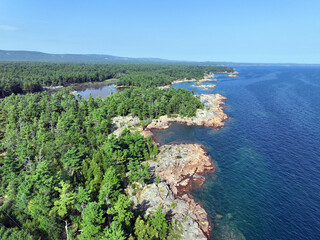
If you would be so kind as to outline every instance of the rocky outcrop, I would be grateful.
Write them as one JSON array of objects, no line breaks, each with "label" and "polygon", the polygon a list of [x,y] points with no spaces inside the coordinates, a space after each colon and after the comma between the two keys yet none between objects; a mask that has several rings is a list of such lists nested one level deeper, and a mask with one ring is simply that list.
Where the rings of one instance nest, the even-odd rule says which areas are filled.
[{"label": "rocky outcrop", "polygon": [[155,212],[160,205],[166,213],[172,217],[172,221],[177,223],[181,231],[182,235],[182,239],[199,239],[203,240],[207,239],[206,234],[201,230],[206,228],[206,233],[210,233],[210,228],[209,224],[206,224],[208,218],[206,213],[200,205],[196,203],[192,198],[186,195],[182,198],[178,198],[174,196],[174,195],[166,183],[162,182],[158,184],[155,183],[147,185],[146,184],[143,188],[140,184],[140,190],[134,190],[131,188],[127,188],[127,193],[130,197],[130,198],[134,203],[134,207],[139,207],[143,210],[143,214],[147,216]]},{"label": "rocky outcrop", "polygon": [[219,94],[200,94],[200,99],[204,104],[204,109],[197,109],[195,117],[179,117],[181,116],[173,117],[168,117],[167,115],[159,117],[159,119],[154,119],[147,127],[148,130],[157,129],[161,130],[169,128],[172,122],[176,122],[192,126],[204,126],[214,128],[222,128],[224,125],[224,121],[228,120],[228,116],[223,111],[224,106],[224,102],[227,98]]},{"label": "rocky outcrop", "polygon": [[139,207],[143,210],[143,214],[148,215],[154,213],[160,205],[168,215],[172,216],[172,220],[180,225],[180,229],[183,235],[181,239],[207,239],[211,231],[211,227],[207,213],[200,204],[196,203],[192,197],[188,193],[195,185],[200,186],[205,180],[203,176],[206,172],[213,172],[215,168],[211,160],[207,155],[202,145],[196,144],[176,144],[172,145],[165,145],[160,147],[157,161],[149,161],[150,171],[154,176],[158,175],[162,181],[158,184],[154,183],[142,186],[142,183],[136,183],[134,190],[130,187],[126,190],[135,207]]},{"label": "rocky outcrop", "polygon": [[193,87],[202,88],[203,88],[203,90],[209,91],[215,88],[217,86],[213,84],[206,84],[208,85],[200,84],[196,84],[192,85]]},{"label": "rocky outcrop", "polygon": [[201,186],[205,180],[203,176],[206,172],[213,172],[215,168],[210,157],[208,157],[206,152],[203,146],[198,144],[175,144],[171,145],[164,145],[159,148],[159,153],[157,157],[158,161],[153,161],[149,163],[152,170],[154,174],[158,175],[168,184],[175,195],[180,195],[189,192],[192,187],[196,185]]},{"label": "rocky outcrop", "polygon": [[230,73],[229,72],[228,77],[238,77],[239,72],[237,72],[235,68],[234,68],[232,73]]},{"label": "rocky outcrop", "polygon": [[197,109],[195,117],[181,117],[178,115],[174,117],[168,117],[167,115],[161,116],[157,119],[153,119],[151,123],[146,127],[142,127],[140,119],[138,117],[126,116],[119,116],[112,119],[113,124],[113,128],[112,133],[119,137],[122,131],[126,128],[132,131],[138,131],[145,137],[150,136],[154,136],[151,130],[156,129],[163,130],[169,128],[172,122],[176,122],[192,126],[204,126],[214,128],[221,128],[224,126],[224,122],[228,120],[228,116],[223,111],[224,106],[224,102],[227,98],[219,94],[200,94],[200,99],[204,104],[204,109]]},{"label": "rocky outcrop", "polygon": [[185,82],[195,82],[200,83],[206,81],[212,81],[210,80],[216,76],[212,73],[210,74],[205,74],[203,78],[203,79],[198,80],[196,79],[185,79],[173,81],[172,83],[164,86],[159,87],[159,89],[164,90],[170,88],[172,85]]},{"label": "rocky outcrop", "polygon": [[[128,187],[126,191],[131,200],[134,202],[134,207],[142,209],[145,215],[153,214],[160,205],[171,217],[173,221],[180,224],[180,229],[182,233],[182,239],[208,239],[211,231],[211,227],[207,213],[200,204],[196,203],[189,193],[192,188],[196,186],[201,186],[205,180],[203,175],[208,172],[213,172],[215,169],[211,159],[207,156],[203,146],[198,144],[174,144],[172,145],[165,145],[159,148],[159,153],[157,157],[157,161],[149,161],[150,170],[154,177],[158,175],[162,182],[158,184],[154,183],[148,185],[144,185],[137,183],[134,189]],[[222,128],[228,117],[223,110],[226,98],[219,94],[202,94],[199,99],[204,103],[204,109],[197,109],[196,117],[181,117],[178,115],[174,117],[162,116],[154,120],[146,127],[142,129],[139,118],[127,117],[113,118],[114,127],[118,129],[114,133],[120,134],[125,127],[133,131],[138,131],[146,137],[153,136],[152,129],[165,129],[169,128],[172,122],[176,122],[188,125],[197,126],[203,126],[215,128]]]},{"label": "rocky outcrop", "polygon": [[230,73],[229,75],[228,73],[228,77],[238,77],[238,75],[234,73]]},{"label": "rocky outcrop", "polygon": [[112,121],[113,126],[112,133],[118,137],[125,128],[126,128],[132,131],[140,131],[140,119],[137,117],[133,117],[130,115],[128,116],[118,116],[113,118]]},{"label": "rocky outcrop", "polygon": [[188,193],[195,186],[201,186],[205,179],[203,175],[208,172],[213,172],[215,168],[210,157],[209,158],[203,146],[198,144],[174,144],[172,145],[165,145],[159,148],[159,153],[157,157],[158,161],[149,161],[150,168],[154,175],[158,175],[164,181],[168,184],[173,194],[179,199],[184,201],[184,204],[188,204],[188,210],[194,216],[193,220],[197,222],[200,229],[208,236],[209,236],[211,229],[208,218],[208,216],[204,209],[197,203],[193,199]]}]

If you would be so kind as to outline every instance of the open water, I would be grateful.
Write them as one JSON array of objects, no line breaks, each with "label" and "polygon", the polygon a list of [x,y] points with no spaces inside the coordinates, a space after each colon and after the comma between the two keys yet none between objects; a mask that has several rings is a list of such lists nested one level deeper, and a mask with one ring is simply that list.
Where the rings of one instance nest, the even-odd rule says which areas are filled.
[{"label": "open water", "polygon": [[[320,239],[320,67],[306,66],[238,66],[239,78],[231,78],[221,74],[216,74],[219,81],[212,93],[218,92],[229,98],[226,102],[226,112],[231,118],[223,129],[217,130],[201,127],[190,127],[174,123],[169,129],[162,131],[157,131],[157,140],[163,144],[178,142],[194,142],[203,144],[217,166],[216,173],[207,174],[205,184],[200,188],[193,191],[194,198],[202,204],[208,213],[214,227],[212,239],[222,239],[277,240]],[[198,88],[192,87],[193,83],[174,84],[174,88],[184,88],[192,90],[196,93],[211,93]]]}]

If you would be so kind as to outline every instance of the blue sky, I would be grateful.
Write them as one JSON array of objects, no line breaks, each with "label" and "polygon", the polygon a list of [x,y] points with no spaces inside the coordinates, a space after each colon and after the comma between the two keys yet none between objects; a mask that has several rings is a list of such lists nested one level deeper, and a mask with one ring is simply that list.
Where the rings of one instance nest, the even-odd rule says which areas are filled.
[{"label": "blue sky", "polygon": [[0,49],[11,50],[33,50],[54,53],[87,53],[106,54],[131,57],[155,57],[178,60],[209,61],[259,62],[282,63],[320,63],[320,0],[314,0],[227,0],[221,1],[199,0],[195,1],[183,0],[102,0],[56,0],[52,1],[38,0],[0,0]]}]

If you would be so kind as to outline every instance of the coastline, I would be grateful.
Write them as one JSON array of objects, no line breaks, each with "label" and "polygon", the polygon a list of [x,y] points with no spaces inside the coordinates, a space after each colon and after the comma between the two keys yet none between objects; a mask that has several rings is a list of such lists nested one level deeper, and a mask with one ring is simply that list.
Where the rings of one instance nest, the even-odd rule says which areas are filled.
[{"label": "coastline", "polygon": [[224,113],[223,108],[224,110],[225,103],[224,101],[228,99],[220,94],[201,94],[200,99],[204,104],[204,109],[197,109],[196,116],[192,117],[181,117],[179,116],[169,117],[165,114],[157,119],[152,120],[151,122],[142,132],[143,135],[153,135],[148,132],[154,130],[163,130],[167,129],[171,126],[172,122],[183,124],[190,126],[203,126],[212,128],[217,129],[224,127],[225,122],[229,119],[228,115]]},{"label": "coastline", "polygon": [[[194,201],[193,197],[189,194],[192,189],[196,187],[201,187],[205,180],[204,174],[215,171],[215,167],[211,159],[207,156],[207,152],[204,150],[204,146],[196,144],[170,144],[161,146],[158,156],[160,163],[158,165],[150,164],[153,174],[158,174],[167,184],[176,198],[188,203],[190,209],[196,217],[192,219],[198,223],[198,228],[203,232],[203,237],[198,235],[197,239],[209,239],[213,227],[207,213],[200,204]],[[224,123],[229,119],[228,115],[223,111],[227,98],[219,94],[201,94],[200,99],[204,104],[204,109],[198,109],[195,117],[184,118],[179,116],[175,117],[162,116],[154,120],[144,129],[141,132],[145,137],[150,136],[154,139],[154,134],[151,130],[164,130],[169,128],[173,122],[184,124],[191,126],[203,126],[218,129],[224,127]],[[173,167],[162,159],[169,153],[163,154],[162,149],[168,149],[172,148],[180,154],[171,158]],[[189,158],[185,158],[181,156],[181,148],[193,149],[188,152]],[[160,89],[165,89],[175,84],[183,82],[191,82],[195,80],[180,80],[172,83]],[[206,81],[212,81],[209,77],[205,76],[199,83]],[[195,236],[191,237],[187,228],[183,229],[189,234],[190,239],[194,239]],[[206,86],[200,86],[206,90]],[[213,73],[210,77],[214,78]],[[196,166],[195,170],[192,166]],[[159,146],[161,144],[155,143]]]},{"label": "coastline", "polygon": [[216,79],[214,80],[211,79],[216,77],[215,76],[213,73],[211,74],[204,75],[203,79],[198,80],[196,79],[186,79],[178,80],[174,81],[167,85],[159,87],[159,89],[164,90],[170,88],[172,85],[185,82],[197,82],[199,83],[207,81],[216,81]]},{"label": "coastline", "polygon": [[[158,165],[150,164],[150,167],[154,169],[154,174],[158,174],[166,183],[176,198],[188,203],[191,210],[196,217],[197,218],[192,219],[198,223],[198,227],[203,233],[205,237],[204,239],[209,239],[211,231],[213,227],[206,212],[200,204],[195,202],[190,192],[194,187],[201,187],[205,180],[204,174],[215,171],[215,167],[211,159],[207,157],[207,153],[204,149],[204,146],[196,144],[170,144],[161,146],[158,156],[159,160]],[[151,136],[154,140],[154,134],[151,130],[164,130],[169,128],[173,122],[184,124],[191,126],[203,126],[218,129],[223,127],[225,122],[230,118],[223,112],[225,101],[227,98],[219,94],[207,94],[201,96],[201,101],[205,103],[205,107],[210,109],[200,110],[198,108],[197,116],[190,118],[180,118],[182,117],[171,118],[163,116],[156,120],[153,120],[141,133],[145,136]],[[179,154],[171,157],[171,165],[166,161],[163,160],[168,153],[167,149],[170,149],[174,152],[179,152]],[[184,157],[180,154],[184,152],[181,149],[188,153]],[[207,110],[211,114],[206,113]],[[159,146],[159,142],[155,144]],[[203,238],[198,236],[198,239]],[[185,228],[187,232],[189,231]]]},{"label": "coastline", "polygon": [[[144,186],[140,186],[138,192],[133,189],[127,189],[127,193],[133,202],[135,207],[141,206],[147,215],[154,212],[157,206],[162,206],[167,213],[168,211],[174,220],[181,223],[181,227],[183,230],[183,239],[209,239],[212,228],[213,228],[207,213],[201,205],[195,201],[190,193],[192,188],[199,187],[204,183],[205,179],[204,174],[215,171],[215,166],[202,145],[196,144],[171,144],[160,146],[160,144],[155,142],[159,147],[159,152],[157,156],[157,161],[148,161],[150,168],[149,170],[153,177],[159,176],[161,180],[160,184],[152,183]],[[115,117],[113,120],[116,130],[112,133],[119,135],[125,127],[133,131],[139,131],[145,138],[149,136],[154,140],[154,134],[152,130],[161,130],[168,129],[174,121],[175,122],[192,126],[203,126],[218,129],[223,127],[225,123],[229,118],[223,111],[227,98],[219,94],[201,94],[200,99],[205,105],[204,109],[198,109],[195,117],[169,117],[165,115],[153,120],[145,127],[140,126],[141,122],[139,118],[130,116],[122,117]]]},{"label": "coastline", "polygon": [[202,176],[209,172],[214,172],[215,167],[211,159],[207,154],[202,145],[196,144],[171,144],[165,145],[159,148],[159,153],[156,160],[149,160],[150,172],[155,180],[156,176],[162,179],[158,182],[154,181],[146,186],[135,182],[136,190],[130,186],[125,191],[134,203],[134,208],[142,207],[143,215],[148,215],[154,213],[159,206],[172,217],[172,221],[179,224],[179,228],[182,234],[182,239],[209,239],[212,228],[208,214],[200,204],[195,201],[190,193],[191,189],[201,186],[206,179]]}]

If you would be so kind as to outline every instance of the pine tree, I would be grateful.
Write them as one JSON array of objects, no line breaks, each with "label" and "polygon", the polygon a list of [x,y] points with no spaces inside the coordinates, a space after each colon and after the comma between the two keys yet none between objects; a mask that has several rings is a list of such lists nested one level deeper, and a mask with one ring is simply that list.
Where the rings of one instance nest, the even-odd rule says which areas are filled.
[{"label": "pine tree", "polygon": [[130,225],[131,220],[134,216],[130,209],[131,209],[132,203],[132,201],[126,196],[122,194],[120,194],[117,201],[113,205],[113,207],[109,208],[107,211],[108,214],[114,215],[113,220],[115,220],[127,227],[131,226]]},{"label": "pine tree", "polygon": [[102,240],[124,240],[126,239],[124,230],[122,229],[120,224],[116,221],[113,221],[110,225],[110,227],[109,228],[105,228],[104,232],[105,234],[103,238],[102,236]]},{"label": "pine tree", "polygon": [[79,237],[80,240],[89,240],[97,238],[99,238],[101,234],[101,226],[105,221],[104,216],[103,218],[103,213],[96,202],[89,202],[83,213],[81,225],[82,229],[81,234]]},{"label": "pine tree", "polygon": [[57,190],[59,193],[59,199],[54,202],[54,206],[50,212],[50,214],[54,214],[57,213],[60,217],[64,217],[67,213],[69,209],[73,206],[75,199],[75,193],[70,190],[71,186],[68,184],[62,181],[58,184],[60,184],[61,188],[56,187],[55,190]]}]

